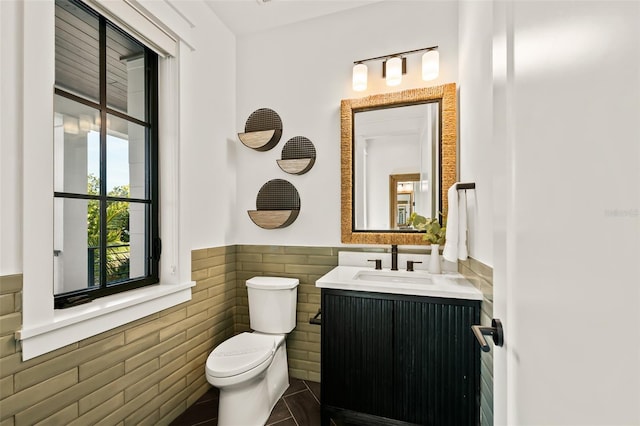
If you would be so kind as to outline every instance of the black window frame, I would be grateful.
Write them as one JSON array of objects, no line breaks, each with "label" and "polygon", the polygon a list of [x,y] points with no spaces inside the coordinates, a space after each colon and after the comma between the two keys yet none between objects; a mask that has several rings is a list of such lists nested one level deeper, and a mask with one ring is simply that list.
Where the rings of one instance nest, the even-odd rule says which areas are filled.
[{"label": "black window frame", "polygon": [[[146,46],[131,36],[105,17],[78,0],[67,0],[97,18],[99,25],[99,102],[90,100],[55,85],[54,94],[70,100],[96,109],[100,115],[100,195],[53,191],[54,198],[91,200],[100,202],[100,275],[99,286],[89,287],[89,278],[86,288],[54,295],[54,309],[60,309],[102,297],[131,290],[158,283],[160,278],[159,269],[161,246],[159,220],[159,165],[158,142],[158,55]],[[105,237],[107,233],[106,211],[108,202],[116,202],[139,203],[148,205],[145,221],[145,259],[147,266],[145,276],[116,283],[107,283],[107,242]],[[145,127],[145,170],[146,198],[116,197],[107,195],[107,158],[108,114]],[[141,120],[116,109],[110,108],[107,101],[107,26],[144,47],[145,67],[145,120]]]}]

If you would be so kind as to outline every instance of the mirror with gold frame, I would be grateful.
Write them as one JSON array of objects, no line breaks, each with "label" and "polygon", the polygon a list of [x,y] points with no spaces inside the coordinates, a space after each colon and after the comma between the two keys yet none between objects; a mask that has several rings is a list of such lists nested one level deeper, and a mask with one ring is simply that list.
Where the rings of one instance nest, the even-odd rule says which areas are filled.
[{"label": "mirror with gold frame", "polygon": [[[354,174],[355,164],[354,141],[356,113],[432,103],[437,103],[439,110],[438,134],[439,138],[438,155],[437,179],[434,183],[432,192],[437,208],[442,214],[446,216],[447,196],[447,189],[455,183],[457,174],[456,156],[457,130],[456,83],[444,85],[376,95],[355,99],[341,100],[341,239],[344,244],[394,244],[413,245],[422,244],[422,235],[416,231],[398,223],[395,218],[398,214],[406,215],[408,209],[391,200],[397,200],[397,188],[395,198],[392,198],[392,190],[389,186],[389,201],[384,210],[385,224],[377,229],[371,229],[356,223],[356,218],[360,213],[359,201],[354,200],[354,184],[356,180]],[[379,191],[385,195],[384,186]]]}]

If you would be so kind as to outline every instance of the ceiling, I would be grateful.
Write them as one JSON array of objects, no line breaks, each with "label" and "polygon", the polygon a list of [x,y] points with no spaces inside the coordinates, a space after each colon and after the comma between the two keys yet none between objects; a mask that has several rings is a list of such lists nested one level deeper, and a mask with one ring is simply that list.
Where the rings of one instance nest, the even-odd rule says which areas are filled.
[{"label": "ceiling", "polygon": [[[56,87],[94,102],[99,103],[99,21],[97,16],[72,2],[66,1],[56,1],[55,12],[55,79]],[[132,99],[128,99],[129,83],[135,71],[129,70],[130,60],[143,57],[145,47],[108,25],[106,29],[106,56],[107,100],[108,106],[133,115],[128,109],[128,105]],[[73,109],[82,108],[70,106],[71,110],[58,112],[73,114]],[[144,111],[140,116],[135,118],[144,119]],[[139,74],[144,70],[140,66]]]},{"label": "ceiling", "polygon": [[236,35],[241,35],[258,32],[335,13],[354,8],[376,3],[383,0],[205,0],[205,2],[229,29]]}]

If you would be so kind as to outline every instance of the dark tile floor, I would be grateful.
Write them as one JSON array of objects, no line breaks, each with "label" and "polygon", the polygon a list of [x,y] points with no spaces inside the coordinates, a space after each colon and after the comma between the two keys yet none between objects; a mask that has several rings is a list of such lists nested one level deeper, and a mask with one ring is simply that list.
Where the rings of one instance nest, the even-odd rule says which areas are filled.
[{"label": "dark tile floor", "polygon": [[[290,378],[290,385],[273,409],[271,415],[266,424],[281,426],[313,426],[320,425],[320,383]],[[208,392],[170,424],[176,426],[217,425],[218,397],[218,390],[212,387]]]}]

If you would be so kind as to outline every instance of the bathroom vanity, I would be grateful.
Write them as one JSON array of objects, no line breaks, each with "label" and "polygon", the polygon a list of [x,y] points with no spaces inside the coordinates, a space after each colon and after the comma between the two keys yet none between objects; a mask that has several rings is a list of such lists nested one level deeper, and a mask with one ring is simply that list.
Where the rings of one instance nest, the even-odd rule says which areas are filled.
[{"label": "bathroom vanity", "polygon": [[[347,244],[392,244],[392,253],[340,252],[337,267],[316,281],[316,286],[321,288],[321,396],[322,424],[328,426],[331,418],[342,420],[346,423],[369,425],[409,424],[466,426],[479,424],[480,354],[471,326],[479,324],[482,294],[457,272],[457,262],[442,266],[449,273],[432,275],[423,270],[430,257],[413,253],[397,254],[396,245],[421,245],[424,237],[417,230],[404,226],[409,204],[430,217],[438,217],[437,211],[446,215],[448,190],[457,180],[457,117],[456,86],[452,83],[442,85],[341,101],[341,242]],[[419,168],[413,163],[391,163],[392,155],[385,156],[380,168],[365,167],[362,159],[374,152],[368,144],[357,144],[358,140],[368,140],[367,135],[379,135],[382,128],[387,132],[392,121],[410,127],[407,121],[396,119],[407,110],[424,112],[413,115],[427,121],[414,127],[429,129],[416,143],[419,148],[397,157],[414,160],[424,153],[433,153],[440,162],[438,167],[427,157],[421,159]],[[412,184],[409,199],[399,206],[397,192],[407,193],[403,181]],[[388,199],[381,182],[389,182],[388,203],[371,204],[373,200]],[[407,170],[408,175],[397,176],[389,170]],[[379,212],[389,212],[389,217],[380,218]]]},{"label": "bathroom vanity", "polygon": [[431,275],[424,271],[374,271],[370,268],[339,266],[316,282],[322,293],[321,368],[322,425],[329,425],[331,417],[352,424],[367,424],[479,425],[480,356],[478,346],[470,327],[479,323],[481,293],[457,273]]}]

